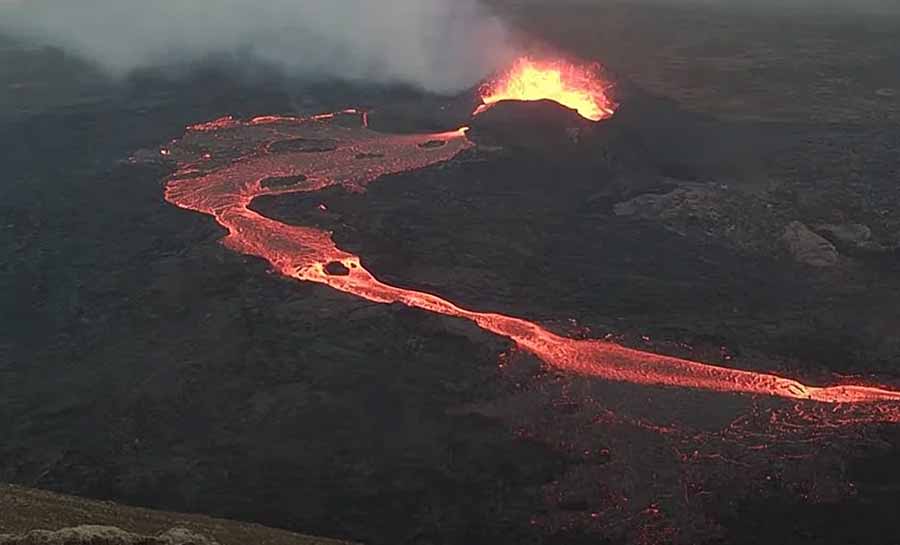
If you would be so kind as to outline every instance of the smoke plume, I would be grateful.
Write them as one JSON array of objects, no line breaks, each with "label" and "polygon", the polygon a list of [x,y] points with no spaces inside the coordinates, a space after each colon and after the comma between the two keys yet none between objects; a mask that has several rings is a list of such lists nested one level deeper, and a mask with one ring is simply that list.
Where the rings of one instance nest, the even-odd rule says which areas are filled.
[{"label": "smoke plume", "polygon": [[295,75],[409,84],[432,92],[451,93],[473,85],[509,57],[506,34],[502,24],[474,0],[0,0],[0,32],[61,47],[95,62],[114,75],[123,75],[136,68],[187,64],[214,56],[235,55],[275,65]]}]

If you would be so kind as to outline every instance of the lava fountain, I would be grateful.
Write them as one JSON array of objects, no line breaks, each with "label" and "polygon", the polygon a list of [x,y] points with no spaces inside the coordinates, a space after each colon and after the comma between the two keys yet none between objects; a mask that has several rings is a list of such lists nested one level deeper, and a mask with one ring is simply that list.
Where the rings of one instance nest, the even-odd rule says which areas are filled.
[{"label": "lava fountain", "polygon": [[576,111],[584,118],[594,121],[599,121],[611,117],[614,112],[614,104],[608,95],[609,85],[600,78],[598,66],[594,65],[583,66],[561,61],[536,61],[524,56],[514,63],[511,69],[494,81],[483,85],[481,89],[481,97],[483,104],[477,108],[473,115],[480,114],[499,102],[507,100],[526,101],[551,100]]}]

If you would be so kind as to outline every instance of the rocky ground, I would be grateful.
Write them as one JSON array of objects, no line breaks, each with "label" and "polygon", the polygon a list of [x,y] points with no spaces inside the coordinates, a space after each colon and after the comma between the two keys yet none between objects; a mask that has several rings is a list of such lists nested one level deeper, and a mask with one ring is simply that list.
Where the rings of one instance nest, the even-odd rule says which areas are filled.
[{"label": "rocky ground", "polygon": [[300,535],[255,525],[209,518],[204,516],[179,514],[128,507],[109,502],[101,502],[8,485],[0,485],[0,509],[4,513],[0,520],[0,542],[4,545],[243,545],[249,543],[272,545],[339,545],[344,542]]}]

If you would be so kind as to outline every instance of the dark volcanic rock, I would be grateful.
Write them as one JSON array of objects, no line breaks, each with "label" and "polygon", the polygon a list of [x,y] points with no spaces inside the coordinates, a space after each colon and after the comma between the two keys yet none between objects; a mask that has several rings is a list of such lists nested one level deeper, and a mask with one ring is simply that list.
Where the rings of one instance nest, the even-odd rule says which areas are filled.
[{"label": "dark volcanic rock", "polygon": [[872,231],[868,226],[861,224],[850,223],[837,225],[827,224],[814,226],[814,230],[829,239],[836,244],[855,247],[863,246],[871,241],[872,237]]},{"label": "dark volcanic rock", "polygon": [[327,274],[334,276],[346,276],[350,274],[350,270],[343,264],[337,261],[334,261],[329,263],[324,267]]},{"label": "dark volcanic rock", "polygon": [[834,245],[821,236],[815,233],[802,223],[795,221],[786,226],[782,239],[788,251],[797,262],[815,267],[832,267],[838,263],[839,255]]},{"label": "dark volcanic rock", "polygon": [[895,248],[873,239],[872,229],[866,225],[855,223],[847,223],[845,224],[821,224],[813,227],[814,231],[828,240],[836,246],[839,251],[847,255],[863,257],[889,255]]},{"label": "dark volcanic rock", "polygon": [[[627,195],[641,192],[658,183],[658,170],[641,140],[625,129],[615,116],[597,123],[584,118],[576,112],[552,101],[545,100],[530,102],[506,101],[498,103],[473,119],[469,136],[473,141],[482,146],[504,148],[508,154],[518,155],[527,154],[553,165],[557,172],[570,178],[581,176],[593,176],[599,189]],[[582,173],[573,176],[572,172]],[[593,190],[588,195],[597,193]]]},{"label": "dark volcanic rock", "polygon": [[478,144],[497,145],[548,152],[552,152],[575,147],[582,133],[590,130],[596,124],[578,115],[576,111],[549,100],[528,102],[514,101],[501,101],[474,118],[471,123],[470,138]]},{"label": "dark volcanic rock", "polygon": [[559,508],[565,511],[586,511],[589,507],[589,503],[586,498],[578,496],[570,496],[562,499],[558,504]]},{"label": "dark volcanic rock", "polygon": [[397,92],[385,97],[381,104],[370,111],[368,118],[370,128],[379,132],[410,133],[429,133],[455,130],[470,123],[471,114],[480,102],[475,88],[454,97],[426,96],[417,93]]}]

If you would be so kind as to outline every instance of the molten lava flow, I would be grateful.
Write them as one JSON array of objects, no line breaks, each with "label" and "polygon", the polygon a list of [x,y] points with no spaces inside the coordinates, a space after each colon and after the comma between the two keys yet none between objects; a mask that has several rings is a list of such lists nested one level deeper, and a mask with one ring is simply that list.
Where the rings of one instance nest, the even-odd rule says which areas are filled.
[{"label": "molten lava flow", "polygon": [[[251,200],[262,195],[315,191],[338,184],[360,189],[380,176],[420,168],[447,160],[472,145],[462,130],[447,133],[422,135],[382,135],[363,128],[348,128],[332,122],[332,115],[303,119],[281,118],[240,123],[229,119],[192,127],[181,141],[173,143],[170,155],[182,165],[178,173],[168,181],[165,199],[178,206],[213,216],[229,232],[223,242],[234,250],[266,259],[280,274],[325,285],[377,303],[399,303],[445,315],[471,320],[485,330],[507,337],[556,368],[614,381],[762,395],[835,404],[858,404],[867,408],[864,417],[876,421],[900,421],[900,392],[882,388],[858,386],[813,387],[775,375],[727,368],[645,352],[598,340],[576,340],[562,337],[528,321],[504,315],[466,310],[432,294],[394,287],[380,282],[362,266],[359,257],[338,249],[328,232],[312,227],[291,226],[263,216],[250,209]],[[273,153],[273,142],[298,139],[327,140],[336,145],[313,152],[290,150]],[[235,126],[246,132],[242,138],[261,143],[252,154],[229,161],[226,147],[233,145]],[[213,157],[226,156],[218,166],[203,162],[195,150],[218,147],[226,149],[212,149]],[[261,183],[272,177],[297,180],[287,187]],[[226,135],[209,135],[218,128],[230,132]]]},{"label": "molten lava flow", "polygon": [[595,69],[561,62],[537,62],[527,58],[522,58],[515,63],[512,69],[495,81],[482,87],[481,94],[483,104],[475,111],[475,115],[482,113],[498,102],[506,100],[528,101],[551,100],[576,111],[582,116],[593,121],[599,121],[613,115],[614,105],[607,95],[607,86],[599,77]]}]

